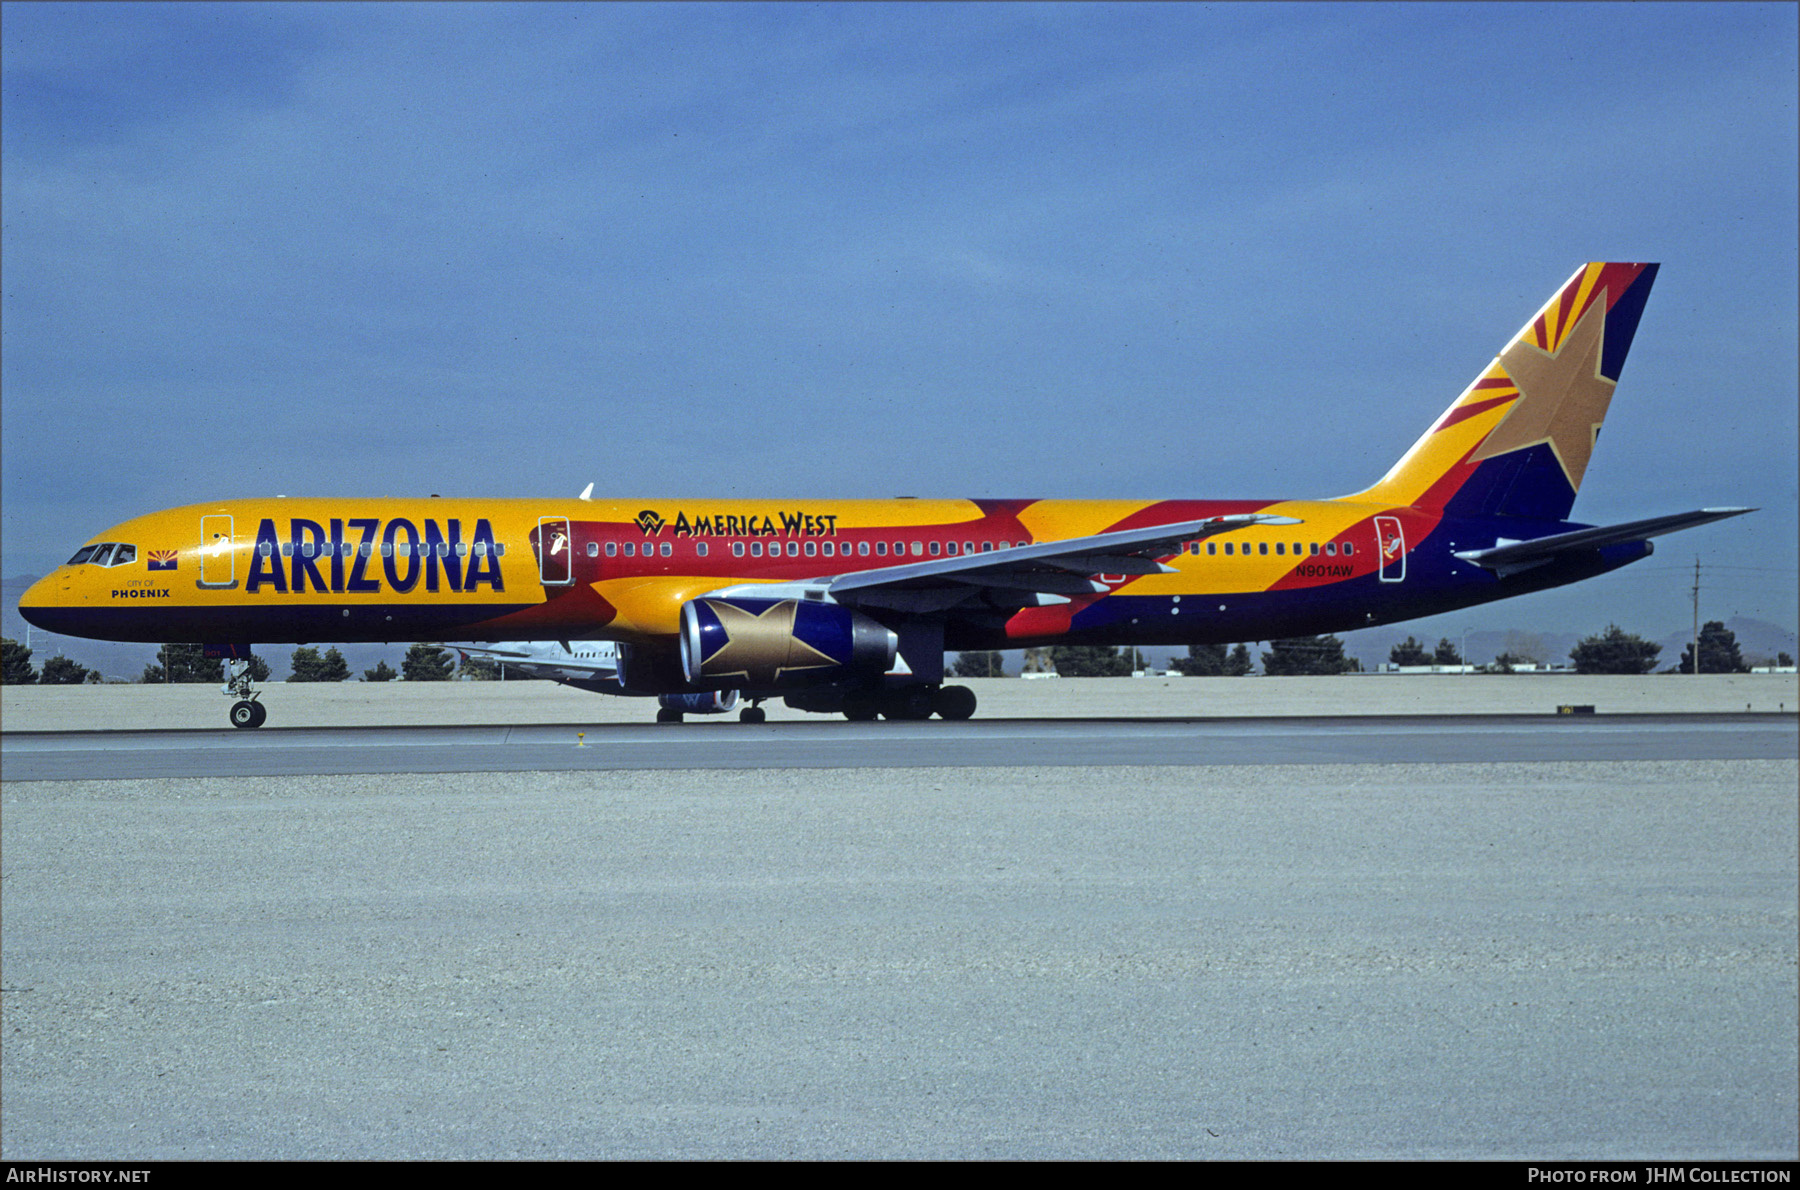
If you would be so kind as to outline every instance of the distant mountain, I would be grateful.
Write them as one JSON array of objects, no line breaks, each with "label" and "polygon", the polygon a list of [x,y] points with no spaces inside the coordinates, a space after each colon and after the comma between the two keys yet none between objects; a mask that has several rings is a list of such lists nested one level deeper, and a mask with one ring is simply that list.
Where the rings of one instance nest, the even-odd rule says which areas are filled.
[{"label": "distant mountain", "polygon": [[[1469,664],[1486,664],[1502,653],[1509,653],[1545,664],[1566,664],[1571,651],[1582,637],[1577,633],[1520,629],[1475,631],[1448,637]],[[1342,634],[1346,654],[1358,660],[1366,671],[1388,663],[1391,650],[1410,636],[1418,640],[1428,652],[1435,649],[1439,636],[1404,623]]]},{"label": "distant mountain", "polygon": [[[1741,654],[1747,664],[1771,663],[1782,651],[1792,656],[1800,655],[1800,638],[1793,632],[1766,621],[1749,617],[1735,616],[1725,621],[1725,627],[1734,634]],[[1686,628],[1659,639],[1663,651],[1659,656],[1659,668],[1665,669],[1677,664],[1692,642],[1693,630],[1691,623]]]},{"label": "distant mountain", "polygon": [[[1589,633],[1515,629],[1472,632],[1467,635],[1467,661],[1485,665],[1501,652],[1510,652],[1552,664],[1567,664],[1571,650]],[[1800,656],[1800,645],[1795,632],[1766,621],[1747,617],[1733,617],[1724,622],[1736,638],[1745,662],[1772,660],[1781,652]],[[1367,670],[1387,662],[1391,648],[1413,635],[1428,651],[1436,646],[1437,638],[1402,624],[1343,634],[1347,655],[1357,658]],[[1661,646],[1657,667],[1663,670],[1677,663],[1692,639],[1691,624],[1653,639]],[[1460,651],[1464,645],[1460,637],[1450,638]]]}]

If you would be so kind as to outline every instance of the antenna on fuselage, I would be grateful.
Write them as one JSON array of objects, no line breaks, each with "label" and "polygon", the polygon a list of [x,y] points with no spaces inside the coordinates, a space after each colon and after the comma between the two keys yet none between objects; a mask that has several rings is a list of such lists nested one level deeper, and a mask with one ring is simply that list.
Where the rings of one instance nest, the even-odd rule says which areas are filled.
[{"label": "antenna on fuselage", "polygon": [[583,501],[589,501],[595,484],[591,481],[584,489],[578,498]]}]

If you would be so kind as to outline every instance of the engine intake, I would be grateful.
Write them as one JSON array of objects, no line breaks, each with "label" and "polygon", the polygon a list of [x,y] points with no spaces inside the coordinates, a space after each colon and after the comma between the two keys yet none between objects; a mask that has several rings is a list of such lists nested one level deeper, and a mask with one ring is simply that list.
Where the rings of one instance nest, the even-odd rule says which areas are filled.
[{"label": "engine intake", "polygon": [[719,691],[708,691],[684,694],[664,694],[659,697],[659,704],[663,709],[685,713],[707,714],[728,712],[736,708],[739,701],[739,692],[734,689]]},{"label": "engine intake", "polygon": [[755,690],[795,689],[856,676],[886,673],[898,654],[897,634],[867,616],[837,604],[790,599],[776,600],[703,598],[688,602],[682,607],[681,657],[684,674],[690,683]]}]

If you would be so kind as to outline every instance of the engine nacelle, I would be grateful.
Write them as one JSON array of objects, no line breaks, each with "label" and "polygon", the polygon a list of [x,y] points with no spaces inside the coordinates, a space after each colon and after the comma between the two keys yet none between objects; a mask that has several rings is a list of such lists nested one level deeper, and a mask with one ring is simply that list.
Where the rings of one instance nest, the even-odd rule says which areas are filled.
[{"label": "engine nacelle", "polygon": [[735,688],[721,691],[705,691],[687,694],[665,694],[658,697],[659,704],[664,709],[684,713],[700,714],[725,713],[735,709],[739,701],[739,692]]},{"label": "engine nacelle", "polygon": [[883,674],[893,665],[899,647],[897,634],[867,616],[838,604],[796,599],[710,598],[692,600],[682,607],[681,656],[684,675],[690,683],[764,691],[796,689],[827,682]]}]

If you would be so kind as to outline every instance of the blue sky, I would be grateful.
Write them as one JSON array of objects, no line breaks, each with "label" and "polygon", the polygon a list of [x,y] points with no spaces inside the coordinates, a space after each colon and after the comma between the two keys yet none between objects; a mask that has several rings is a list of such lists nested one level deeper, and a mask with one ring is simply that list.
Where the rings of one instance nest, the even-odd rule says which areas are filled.
[{"label": "blue sky", "polygon": [[1722,503],[1762,506],[1758,515],[1664,539],[1656,559],[1586,585],[1454,616],[1455,626],[1596,630],[1612,619],[1652,636],[1687,622],[1693,557],[1707,569],[1701,614],[1796,624],[1798,377],[1797,8],[1781,5],[230,5],[10,3],[1,10],[0,241],[0,570],[40,574],[107,525],[162,506],[267,493],[500,495],[761,496],[1313,497],[1356,491],[1380,475],[1580,262],[1654,259],[1664,265],[1574,515],[1597,524]]}]

